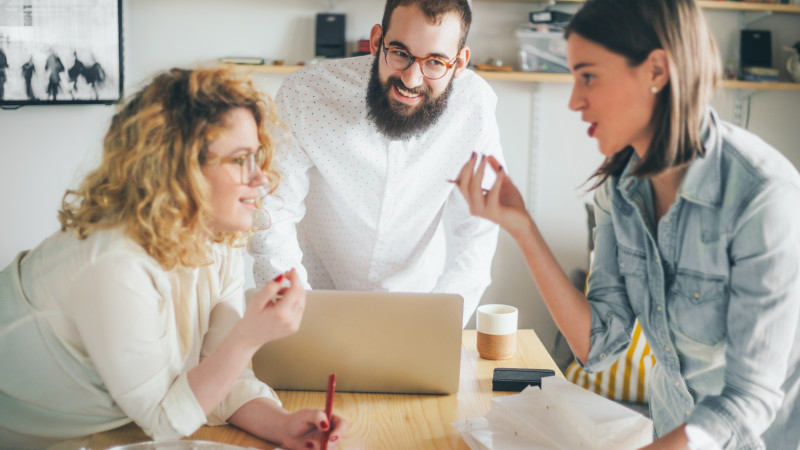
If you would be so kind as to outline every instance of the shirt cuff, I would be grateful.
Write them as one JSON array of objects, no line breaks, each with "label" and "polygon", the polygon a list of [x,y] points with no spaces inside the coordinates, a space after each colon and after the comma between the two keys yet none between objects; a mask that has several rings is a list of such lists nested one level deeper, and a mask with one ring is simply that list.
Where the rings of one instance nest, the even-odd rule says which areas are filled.
[{"label": "shirt cuff", "polygon": [[201,406],[198,402],[188,382],[187,374],[184,371],[176,380],[170,388],[162,403],[163,410],[171,426],[182,436],[190,435],[206,422],[207,419]]},{"label": "shirt cuff", "polygon": [[585,363],[576,358],[575,359],[584,371],[591,374],[606,369],[619,359],[619,357],[631,344],[631,333],[626,329],[623,321],[609,312],[606,312],[604,320],[600,320],[600,313],[596,308],[592,307],[590,339],[590,350]]},{"label": "shirt cuff", "polygon": [[721,448],[707,432],[697,425],[687,424],[685,428],[685,432],[688,440],[688,446],[690,450],[721,450]]},{"label": "shirt cuff", "polygon": [[245,404],[252,400],[259,398],[267,398],[274,401],[280,406],[282,406],[281,401],[273,389],[264,383],[257,379],[249,368],[245,368],[243,373],[237,381],[233,385],[230,392],[218,407],[214,409],[208,418],[208,425],[220,425],[225,424],[229,417]]},{"label": "shirt cuff", "polygon": [[714,408],[710,407],[703,401],[695,406],[691,414],[686,421],[687,425],[699,428],[721,446],[728,448],[730,443],[735,441],[733,428],[733,418],[728,417],[723,411],[719,411]]}]

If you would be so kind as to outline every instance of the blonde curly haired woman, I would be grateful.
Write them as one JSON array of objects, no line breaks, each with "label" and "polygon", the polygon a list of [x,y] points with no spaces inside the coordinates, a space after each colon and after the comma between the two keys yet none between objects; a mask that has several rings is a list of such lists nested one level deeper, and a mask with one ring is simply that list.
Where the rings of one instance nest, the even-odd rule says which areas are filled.
[{"label": "blonde curly haired woman", "polygon": [[243,297],[244,271],[239,246],[251,228],[261,186],[273,190],[280,179],[272,168],[273,144],[268,130],[279,124],[272,107],[250,82],[222,69],[174,70],[161,74],[128,101],[114,117],[105,139],[101,165],[88,175],[76,191],[67,191],[59,217],[62,227],[33,250],[21,253],[0,275],[0,352],[3,356],[0,385],[0,446],[36,447],[113,428],[134,421],[154,440],[176,439],[190,434],[203,425],[227,422],[287,448],[319,448],[326,431],[333,442],[345,432],[347,424],[337,416],[329,424],[323,410],[304,410],[291,414],[282,408],[275,392],[255,378],[247,363],[262,344],[297,331],[305,303],[305,293],[293,269],[262,288],[245,308]]}]

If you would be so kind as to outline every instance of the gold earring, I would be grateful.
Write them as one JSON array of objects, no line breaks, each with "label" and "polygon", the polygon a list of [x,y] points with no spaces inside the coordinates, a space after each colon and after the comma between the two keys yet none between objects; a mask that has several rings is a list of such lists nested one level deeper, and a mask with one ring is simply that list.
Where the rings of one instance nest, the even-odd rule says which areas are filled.
[{"label": "gold earring", "polygon": [[650,89],[653,94],[657,94],[659,90],[656,86],[652,86],[651,89]]}]

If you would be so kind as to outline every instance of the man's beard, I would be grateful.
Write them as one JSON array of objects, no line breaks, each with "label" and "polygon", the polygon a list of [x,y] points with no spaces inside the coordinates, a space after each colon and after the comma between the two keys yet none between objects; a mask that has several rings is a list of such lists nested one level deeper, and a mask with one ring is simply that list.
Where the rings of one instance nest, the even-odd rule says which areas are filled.
[{"label": "man's beard", "polygon": [[[439,118],[445,110],[453,87],[453,74],[443,94],[436,98],[431,98],[431,89],[424,84],[414,89],[407,88],[397,76],[391,77],[384,83],[380,80],[378,70],[380,59],[380,52],[374,58],[369,81],[366,98],[368,117],[375,125],[381,133],[393,140],[406,140],[412,137],[421,135],[431,127]],[[389,93],[395,85],[407,91],[423,95],[423,102],[415,107],[390,101]]]}]

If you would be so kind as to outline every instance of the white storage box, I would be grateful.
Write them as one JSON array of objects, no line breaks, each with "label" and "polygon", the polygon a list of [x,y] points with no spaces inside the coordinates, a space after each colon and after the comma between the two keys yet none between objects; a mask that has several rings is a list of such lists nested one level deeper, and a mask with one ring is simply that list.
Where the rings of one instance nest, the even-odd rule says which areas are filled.
[{"label": "white storage box", "polygon": [[569,73],[566,57],[566,42],[561,31],[539,31],[526,27],[519,27],[516,32],[519,43],[520,66],[522,71],[533,72],[564,73]]}]

